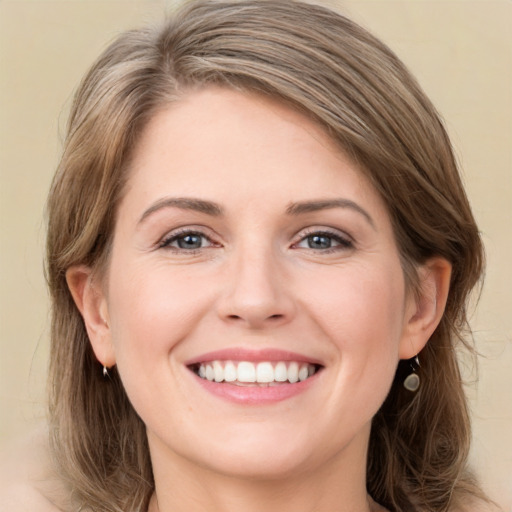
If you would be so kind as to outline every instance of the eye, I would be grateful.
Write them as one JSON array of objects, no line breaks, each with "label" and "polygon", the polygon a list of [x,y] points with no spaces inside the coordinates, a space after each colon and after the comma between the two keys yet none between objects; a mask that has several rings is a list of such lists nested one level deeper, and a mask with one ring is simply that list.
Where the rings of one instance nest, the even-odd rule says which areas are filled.
[{"label": "eye", "polygon": [[303,237],[294,247],[319,251],[340,250],[354,247],[353,243],[348,237],[344,237],[337,233],[321,231],[310,233]]},{"label": "eye", "polygon": [[162,241],[159,245],[160,248],[168,248],[177,251],[196,251],[205,248],[211,247],[215,245],[210,238],[203,233],[195,231],[185,230],[172,233],[164,239]]}]

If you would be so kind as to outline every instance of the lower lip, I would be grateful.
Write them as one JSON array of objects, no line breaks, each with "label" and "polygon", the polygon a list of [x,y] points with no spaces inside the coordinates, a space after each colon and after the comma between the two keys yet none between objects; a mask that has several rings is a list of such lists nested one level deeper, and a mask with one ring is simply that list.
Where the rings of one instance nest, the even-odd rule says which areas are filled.
[{"label": "lower lip", "polygon": [[223,382],[219,383],[214,381],[210,381],[193,374],[196,379],[203,388],[210,393],[228,401],[248,405],[263,405],[282,401],[296,396],[306,391],[317,379],[319,371],[306,380],[295,383],[281,384],[274,386],[263,387],[257,386],[239,386]]}]

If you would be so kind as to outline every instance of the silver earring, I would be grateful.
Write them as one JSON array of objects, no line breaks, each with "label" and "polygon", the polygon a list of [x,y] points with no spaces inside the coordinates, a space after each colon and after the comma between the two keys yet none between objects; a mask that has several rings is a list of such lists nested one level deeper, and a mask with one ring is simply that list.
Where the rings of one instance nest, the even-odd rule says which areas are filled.
[{"label": "silver earring", "polygon": [[104,378],[108,378],[109,376],[108,368],[104,365],[103,366],[103,376]]},{"label": "silver earring", "polygon": [[419,359],[417,355],[414,359],[415,364],[411,363],[410,364],[412,371],[405,379],[403,383],[404,388],[412,392],[416,392],[420,385],[420,378],[416,372],[416,368],[420,368]]}]

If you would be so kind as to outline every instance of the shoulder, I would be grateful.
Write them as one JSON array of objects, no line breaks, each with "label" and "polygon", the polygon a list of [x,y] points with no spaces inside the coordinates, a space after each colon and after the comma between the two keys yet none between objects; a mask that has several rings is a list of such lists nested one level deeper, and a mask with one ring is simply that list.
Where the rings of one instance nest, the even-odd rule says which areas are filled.
[{"label": "shoulder", "polygon": [[476,499],[471,499],[464,502],[459,506],[454,508],[451,512],[504,512],[501,508],[492,502],[479,499],[475,498]]},{"label": "shoulder", "polygon": [[63,512],[61,509],[39,490],[29,483],[17,482],[11,483],[8,486],[0,485],[0,508],[4,510],[9,510],[9,512]]},{"label": "shoulder", "polygon": [[12,512],[63,512],[63,508],[56,503],[62,502],[64,497],[64,488],[59,482],[52,468],[51,459],[48,447],[46,429],[42,427],[29,435],[12,443],[0,452],[0,509]]}]

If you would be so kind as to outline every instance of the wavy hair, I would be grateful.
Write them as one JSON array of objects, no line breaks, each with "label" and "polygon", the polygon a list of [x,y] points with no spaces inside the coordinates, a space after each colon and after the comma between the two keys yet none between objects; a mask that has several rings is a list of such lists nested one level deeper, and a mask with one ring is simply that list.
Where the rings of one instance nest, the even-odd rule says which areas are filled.
[{"label": "wavy hair", "polygon": [[390,394],[372,422],[367,469],[367,488],[374,500],[393,511],[448,511],[460,506],[466,498],[483,495],[466,470],[471,428],[456,352],[461,343],[469,349],[466,307],[470,292],[478,282],[483,268],[483,248],[458,171],[451,145],[438,113],[400,60],[387,46],[344,16],[318,5],[287,0],[230,1],[202,0],[187,3],[161,25],[122,33],[99,57],[78,88],[71,111],[62,159],[54,178],[48,202],[47,275],[52,301],[50,384],[50,430],[52,446],[61,471],[80,507],[100,512],[126,512],[145,511],[154,486],[144,424],[132,408],[115,368],[105,381],[90,345],[84,324],[66,283],[66,269],[84,263],[100,273],[107,266],[118,204],[122,196],[133,149],[150,117],[192,89],[214,85],[271,96],[316,121],[351,159],[358,162],[386,204],[391,217],[407,283],[414,289],[417,266],[434,256],[444,256],[453,266],[449,298],[441,323],[420,355],[422,387],[413,395],[401,386],[407,362],[400,362]]}]

